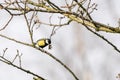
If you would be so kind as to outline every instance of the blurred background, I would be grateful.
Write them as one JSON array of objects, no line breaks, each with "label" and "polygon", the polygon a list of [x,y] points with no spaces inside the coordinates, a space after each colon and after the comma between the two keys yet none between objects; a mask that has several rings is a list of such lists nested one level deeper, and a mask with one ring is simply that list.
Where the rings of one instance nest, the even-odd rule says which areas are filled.
[{"label": "blurred background", "polygon": [[[104,41],[89,31],[83,26],[82,25],[75,22],[70,23],[72,24],[59,28],[56,32],[52,37],[52,48],[50,51],[47,47],[44,49],[50,52],[59,59],[71,69],[77,76],[80,80],[117,80],[119,79],[115,77],[120,73],[120,54],[112,47]],[[0,54],[2,55],[4,48],[8,48],[7,52],[5,55],[6,59],[12,60],[15,56],[17,54],[17,50],[19,50],[19,52],[23,54],[22,57],[22,67],[28,70],[30,70],[39,75],[47,79],[48,80],[74,80],[73,76],[62,66],[57,62],[49,56],[34,49],[8,40],[0,37]],[[120,1],[112,0],[92,0],[92,2],[98,4],[97,9],[99,10],[94,11],[91,15],[94,20],[101,23],[112,26],[118,26],[118,22],[120,15],[119,6],[120,8]],[[13,19],[5,30],[1,31],[0,34],[4,34],[8,36],[17,40],[25,42],[30,43],[30,38],[25,20],[23,16],[17,16],[13,18]],[[0,62],[0,79],[2,80],[6,80],[10,79],[13,80],[32,80],[33,76],[23,72],[11,66],[7,65],[2,62]],[[34,42],[41,38],[46,38],[50,36],[52,29],[52,27],[44,25],[42,25],[36,30],[35,28],[34,33]],[[120,35],[115,33],[115,34],[103,32],[98,32],[101,34],[114,44],[120,49]],[[0,26],[1,28],[10,17],[10,15],[5,11],[4,10],[0,10]],[[50,15],[46,13],[41,13],[40,11],[39,15],[39,19],[43,22],[49,22],[49,19]],[[55,16],[51,18],[51,23],[58,23],[59,21],[58,14],[52,14]],[[61,6],[65,4],[64,0],[50,0],[53,2],[57,5]],[[18,59],[16,59],[14,63],[18,65]]]}]

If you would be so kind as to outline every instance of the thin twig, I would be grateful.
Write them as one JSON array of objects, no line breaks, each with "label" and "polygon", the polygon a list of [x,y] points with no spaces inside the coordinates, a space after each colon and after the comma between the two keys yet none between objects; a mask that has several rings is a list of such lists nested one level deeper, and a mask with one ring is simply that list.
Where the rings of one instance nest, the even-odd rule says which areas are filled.
[{"label": "thin twig", "polygon": [[20,55],[19,50],[17,50],[18,57],[19,61],[19,66],[22,67],[21,63],[21,59],[22,53]]},{"label": "thin twig", "polygon": [[111,42],[103,36],[95,32],[91,29],[85,25],[84,25],[88,30],[102,39],[110,45],[119,53],[120,53],[120,49],[119,49]]},{"label": "thin twig", "polygon": [[[37,12],[35,11],[34,10],[32,15],[29,23],[30,23],[30,26],[32,26],[32,23],[33,20]],[[33,28],[33,27],[30,29],[32,30]]]},{"label": "thin twig", "polygon": [[34,45],[26,43],[25,43],[17,40],[4,35],[0,34],[0,37],[3,37],[4,38],[15,42],[21,44],[28,46],[32,46],[31,47]]},{"label": "thin twig", "polygon": [[26,14],[24,14],[24,17],[27,24],[27,26],[29,33],[32,44],[34,44],[33,39],[33,35],[30,29],[30,27]]},{"label": "thin twig", "polygon": [[7,21],[4,27],[0,29],[0,31],[4,30],[8,25],[12,19],[13,18],[13,14],[8,21],[8,23]]},{"label": "thin twig", "polygon": [[1,61],[16,68],[21,70],[27,73],[37,77],[41,79],[42,80],[46,80],[44,78],[34,73],[29,70],[27,70],[18,66],[14,64],[10,61],[2,56],[0,56],[0,61]]},{"label": "thin twig", "polygon": [[53,9],[58,10],[63,10],[61,9],[56,5],[49,0],[46,0],[47,2]]},{"label": "thin twig", "polygon": [[13,60],[10,62],[14,63],[14,61],[15,61],[19,54],[17,53]]},{"label": "thin twig", "polygon": [[4,57],[6,52],[8,49],[9,48],[5,48],[3,51],[2,57]]}]

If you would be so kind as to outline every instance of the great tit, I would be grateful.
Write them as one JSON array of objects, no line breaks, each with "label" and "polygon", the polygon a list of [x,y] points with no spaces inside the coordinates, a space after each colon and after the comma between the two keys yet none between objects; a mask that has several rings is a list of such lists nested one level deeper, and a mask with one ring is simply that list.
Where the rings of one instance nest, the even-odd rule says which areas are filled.
[{"label": "great tit", "polygon": [[45,38],[37,40],[37,42],[35,44],[36,47],[45,48],[43,47],[49,46],[49,49],[51,49],[51,40],[47,38]]}]

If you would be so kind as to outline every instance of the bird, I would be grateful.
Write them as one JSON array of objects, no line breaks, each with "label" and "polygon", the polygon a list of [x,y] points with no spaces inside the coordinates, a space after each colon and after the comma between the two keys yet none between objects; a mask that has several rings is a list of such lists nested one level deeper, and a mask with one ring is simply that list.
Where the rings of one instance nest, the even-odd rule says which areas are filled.
[{"label": "bird", "polygon": [[35,44],[36,47],[43,48],[47,46],[49,46],[49,49],[51,49],[51,39],[47,38],[43,38],[38,40],[37,41]]}]

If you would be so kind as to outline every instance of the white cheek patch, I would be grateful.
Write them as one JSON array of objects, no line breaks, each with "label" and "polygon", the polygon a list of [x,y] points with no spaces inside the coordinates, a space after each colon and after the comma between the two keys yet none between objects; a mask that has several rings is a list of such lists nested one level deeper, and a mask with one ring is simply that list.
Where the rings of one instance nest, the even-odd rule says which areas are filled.
[{"label": "white cheek patch", "polygon": [[49,44],[48,40],[46,40],[46,43]]}]

